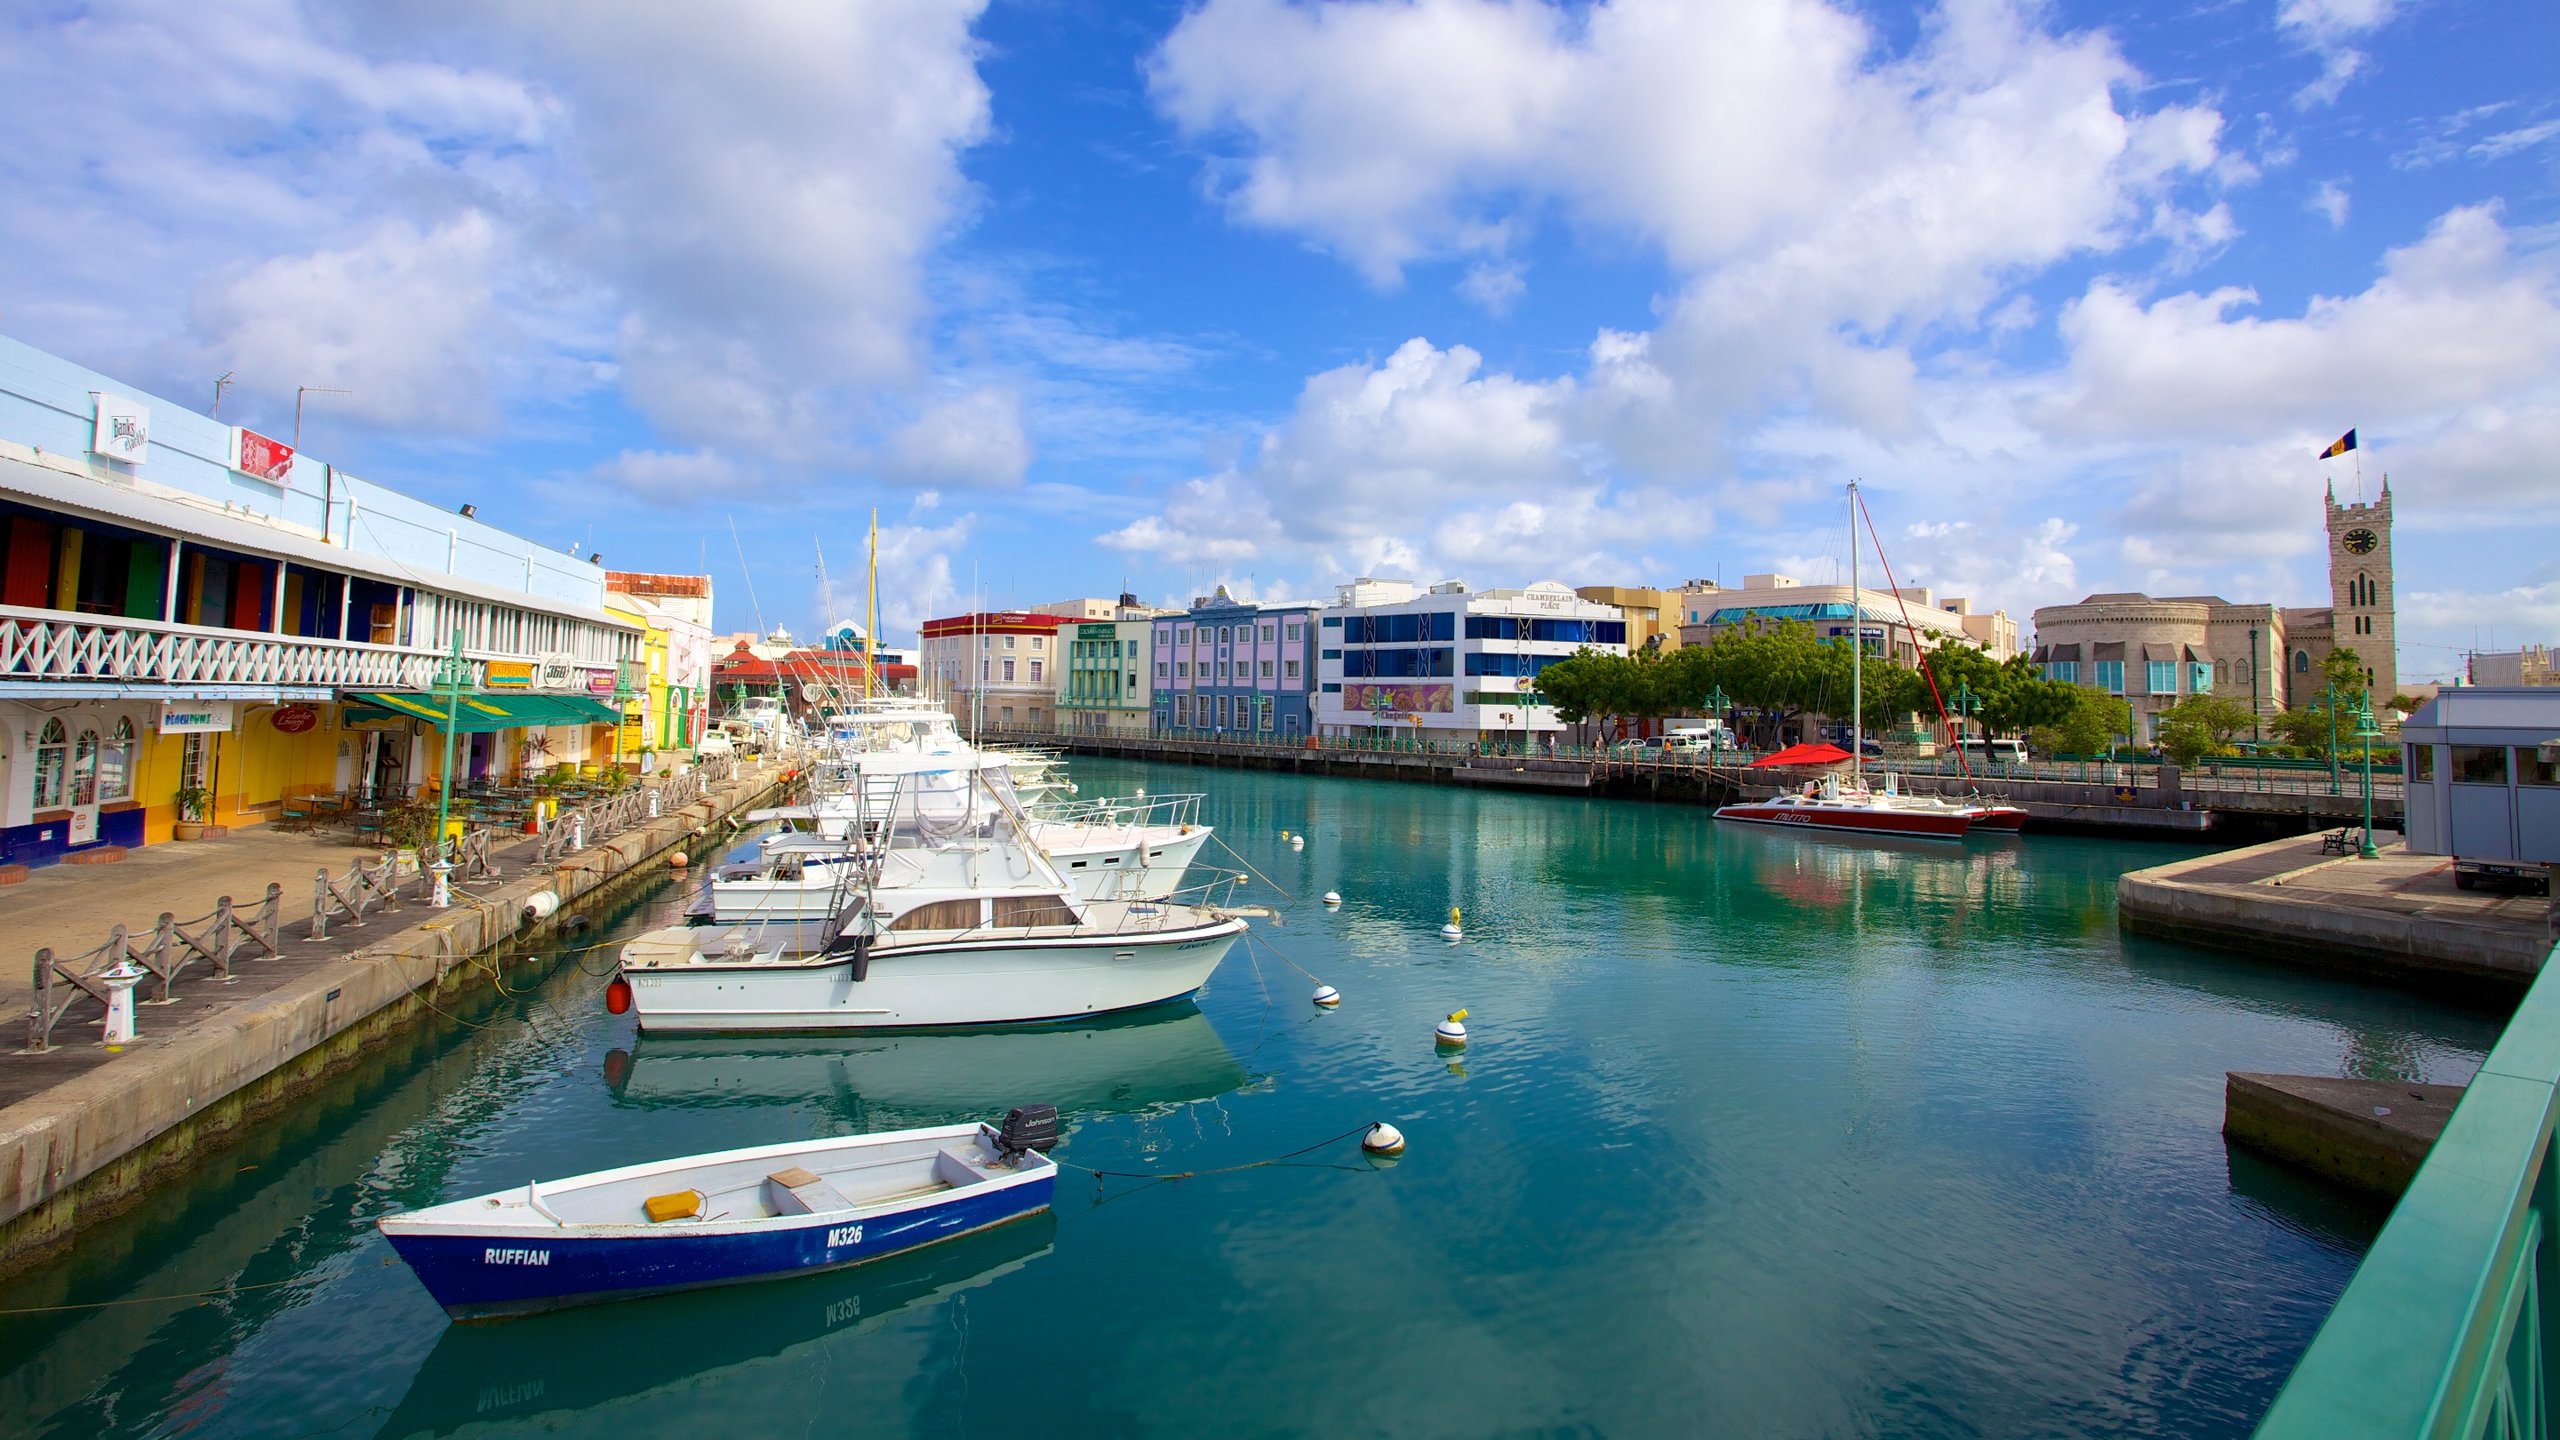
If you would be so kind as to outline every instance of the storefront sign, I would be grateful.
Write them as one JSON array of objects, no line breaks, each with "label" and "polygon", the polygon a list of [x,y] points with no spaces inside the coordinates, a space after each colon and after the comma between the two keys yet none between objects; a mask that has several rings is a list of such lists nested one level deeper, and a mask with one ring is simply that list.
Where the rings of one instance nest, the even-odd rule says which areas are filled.
[{"label": "storefront sign", "polygon": [[1445,684],[1383,684],[1345,683],[1342,694],[1342,706],[1350,719],[1363,712],[1374,717],[1384,715],[1400,718],[1417,713],[1451,713],[1454,708],[1453,686]]},{"label": "storefront sign", "polygon": [[568,656],[546,656],[539,661],[536,668],[536,687],[547,691],[574,692],[586,688],[586,675]]},{"label": "storefront sign", "polygon": [[282,487],[289,487],[295,456],[294,447],[241,427],[233,427],[233,468],[252,477]]},{"label": "storefront sign", "polygon": [[616,677],[614,673],[606,671],[594,671],[587,675],[587,690],[590,695],[602,697],[610,697],[616,693]]},{"label": "storefront sign", "polygon": [[206,701],[201,702],[171,702],[164,705],[158,720],[158,733],[165,735],[228,732],[234,727],[234,701]]},{"label": "storefront sign", "polygon": [[271,722],[276,730],[289,734],[299,734],[313,730],[318,725],[319,717],[317,711],[307,706],[295,705],[281,708],[272,713]]},{"label": "storefront sign", "polygon": [[517,689],[530,688],[535,680],[536,668],[532,662],[510,661],[492,661],[487,665],[484,682],[487,687],[493,689]]},{"label": "storefront sign", "polygon": [[142,464],[147,458],[149,421],[148,408],[124,397],[92,391],[95,402],[95,421],[92,451],[104,458],[130,464]]}]

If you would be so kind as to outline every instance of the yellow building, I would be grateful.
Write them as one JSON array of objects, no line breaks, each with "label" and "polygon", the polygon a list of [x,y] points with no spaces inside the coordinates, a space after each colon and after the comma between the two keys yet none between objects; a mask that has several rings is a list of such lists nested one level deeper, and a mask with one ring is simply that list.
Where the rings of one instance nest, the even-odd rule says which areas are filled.
[{"label": "yellow building", "polygon": [[1627,644],[1630,655],[1651,645],[1660,650],[1678,649],[1682,643],[1679,627],[1680,591],[1624,586],[1597,585],[1576,587],[1575,594],[1583,599],[1620,608],[1627,621]]}]

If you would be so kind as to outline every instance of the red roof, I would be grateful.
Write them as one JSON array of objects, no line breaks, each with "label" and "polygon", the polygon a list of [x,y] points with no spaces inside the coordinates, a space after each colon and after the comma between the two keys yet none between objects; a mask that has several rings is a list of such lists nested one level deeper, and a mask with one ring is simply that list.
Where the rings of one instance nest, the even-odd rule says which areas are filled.
[{"label": "red roof", "polygon": [[1061,616],[1037,612],[978,612],[973,614],[927,620],[922,627],[922,636],[926,638],[975,633],[1053,634],[1062,625],[1082,623],[1077,617]]},{"label": "red roof", "polygon": [[1750,768],[1793,766],[1824,766],[1848,761],[1852,758],[1847,750],[1827,743],[1801,744],[1780,750],[1753,762]]},{"label": "red roof", "polygon": [[607,591],[633,596],[677,598],[708,598],[711,594],[711,576],[641,572],[607,571]]},{"label": "red roof", "polygon": [[[714,682],[752,680],[860,679],[865,669],[864,659],[858,654],[834,651],[796,651],[776,660],[766,660],[740,650],[720,658],[713,667]],[[918,672],[913,665],[882,664],[878,673],[883,680],[913,679]]]}]

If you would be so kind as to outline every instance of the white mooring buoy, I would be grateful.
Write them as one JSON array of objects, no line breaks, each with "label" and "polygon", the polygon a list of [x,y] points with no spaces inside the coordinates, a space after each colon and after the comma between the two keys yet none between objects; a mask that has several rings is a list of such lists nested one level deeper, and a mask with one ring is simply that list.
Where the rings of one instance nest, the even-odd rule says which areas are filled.
[{"label": "white mooring buoy", "polygon": [[1369,1154],[1389,1157],[1401,1155],[1406,1147],[1405,1139],[1397,1128],[1384,1122],[1375,1122],[1365,1133],[1361,1142],[1363,1150]]},{"label": "white mooring buoy", "polygon": [[1305,847],[1305,840],[1303,835],[1291,835],[1290,844],[1293,850],[1302,851]]},{"label": "white mooring buoy", "polygon": [[1313,993],[1312,999],[1314,1004],[1323,1008],[1335,1008],[1341,1003],[1341,996],[1336,988],[1328,984],[1319,984]]},{"label": "white mooring buoy", "polygon": [[1446,940],[1456,941],[1462,938],[1463,934],[1461,922],[1462,916],[1459,908],[1452,906],[1449,922],[1440,928],[1439,934]]},{"label": "white mooring buoy", "polygon": [[1453,1048],[1464,1047],[1468,1042],[1468,1036],[1463,1021],[1469,1012],[1463,1007],[1449,1014],[1435,1029],[1435,1044],[1440,1047]]},{"label": "white mooring buoy", "polygon": [[1329,908],[1339,908],[1343,902],[1339,892],[1329,891],[1322,896],[1322,903]]}]

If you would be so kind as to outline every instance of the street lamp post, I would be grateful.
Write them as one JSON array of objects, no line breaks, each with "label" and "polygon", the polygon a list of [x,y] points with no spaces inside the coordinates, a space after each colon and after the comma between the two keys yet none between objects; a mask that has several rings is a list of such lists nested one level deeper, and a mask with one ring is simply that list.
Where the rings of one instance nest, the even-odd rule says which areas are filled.
[{"label": "street lamp post", "polygon": [[434,839],[435,855],[431,905],[435,908],[450,907],[450,862],[447,837],[459,707],[463,691],[470,683],[470,668],[463,655],[462,630],[458,625],[453,632],[450,651],[439,663],[433,675],[434,691],[446,700],[442,766],[440,775],[438,817]]},{"label": "street lamp post", "polygon": [[2328,719],[2330,736],[2328,750],[2328,757],[2332,795],[2340,794],[2340,782],[2338,754],[2337,706],[2341,696],[2333,680],[2323,688],[2324,708]]},{"label": "street lamp post", "polygon": [[1958,685],[1948,698],[1949,707],[1955,718],[1954,728],[1954,740],[1961,758],[1964,742],[1962,727],[1967,720],[1982,709],[1984,704],[1982,698],[1970,690],[1969,683],[1960,679]]},{"label": "street lamp post", "polygon": [[2374,716],[2369,692],[2360,700],[2353,734],[2363,746],[2362,781],[2364,821],[2359,856],[2365,859],[2378,858],[2378,848],[2373,838],[2372,741],[2381,737],[2383,733]]}]

